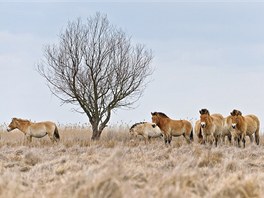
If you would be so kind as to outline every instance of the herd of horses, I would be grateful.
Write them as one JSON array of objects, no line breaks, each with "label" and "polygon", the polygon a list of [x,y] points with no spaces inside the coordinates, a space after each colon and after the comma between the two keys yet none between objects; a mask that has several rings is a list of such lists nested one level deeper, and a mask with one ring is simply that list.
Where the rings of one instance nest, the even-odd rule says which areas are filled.
[{"label": "herd of horses", "polygon": [[[200,119],[195,122],[195,126],[193,127],[190,121],[186,120],[175,120],[168,117],[165,113],[159,112],[155,112],[151,113],[152,117],[152,123],[148,122],[142,122],[134,124],[129,130],[131,135],[136,136],[140,135],[144,137],[145,142],[151,138],[158,137],[163,137],[165,144],[170,144],[173,136],[183,136],[189,144],[194,141],[194,131],[197,136],[199,144],[215,144],[216,147],[220,141],[225,142],[225,137],[228,137],[229,142],[231,145],[232,139],[239,148],[243,142],[243,147],[245,147],[246,140],[246,136],[249,136],[251,144],[255,138],[255,141],[258,146],[260,142],[260,122],[257,116],[251,114],[244,116],[241,111],[234,109],[228,117],[224,117],[220,114],[210,114],[207,109],[202,109],[199,111],[200,115]],[[60,138],[56,124],[50,121],[42,122],[30,122],[32,121],[17,118],[13,118],[7,129],[8,132],[13,130],[18,129],[24,133],[30,143],[33,137],[40,138],[48,135],[52,142],[57,142]]]},{"label": "herd of horses", "polygon": [[243,143],[243,147],[245,147],[246,140],[246,136],[249,136],[251,144],[255,138],[256,145],[259,145],[260,141],[260,122],[257,116],[253,115],[242,115],[241,111],[235,109],[231,112],[229,116],[224,117],[220,114],[210,114],[207,109],[202,109],[199,111],[200,115],[200,119],[195,122],[195,126],[193,127],[190,121],[186,120],[174,120],[170,118],[165,114],[161,112],[155,112],[151,113],[152,117],[152,123],[144,122],[137,123],[133,125],[130,129],[130,134],[136,136],[140,135],[144,137],[145,141],[153,137],[163,137],[166,144],[170,144],[173,136],[182,136],[186,139],[187,143],[191,143],[194,139],[193,134],[193,130],[197,136],[199,143],[204,144],[212,144],[214,143],[216,147],[220,141],[225,142],[225,137],[228,137],[229,143],[231,144],[233,139],[234,143],[239,147],[241,147],[241,142]]}]

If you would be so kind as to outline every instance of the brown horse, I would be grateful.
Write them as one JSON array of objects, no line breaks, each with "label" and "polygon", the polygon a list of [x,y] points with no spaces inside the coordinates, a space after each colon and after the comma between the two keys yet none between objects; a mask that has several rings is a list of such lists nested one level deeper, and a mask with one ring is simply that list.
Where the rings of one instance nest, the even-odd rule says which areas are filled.
[{"label": "brown horse", "polygon": [[[254,138],[253,136],[254,132],[253,134],[251,130],[250,130],[246,132],[246,136],[249,136],[251,144],[252,142],[253,144]],[[230,114],[234,115],[238,115],[236,116],[241,115],[242,117],[242,112],[238,110],[234,109]],[[231,115],[227,116],[230,117],[230,126],[232,127]]]},{"label": "brown horse", "polygon": [[17,118],[13,118],[11,122],[8,127],[7,131],[9,132],[15,129],[18,129],[23,132],[26,136],[28,141],[30,142],[32,141],[32,137],[40,138],[45,136],[48,135],[52,142],[57,141],[60,139],[57,126],[56,127],[55,123],[49,121],[43,122],[30,122],[32,121]]},{"label": "brown horse", "polygon": [[172,139],[172,136],[179,136],[183,135],[188,143],[191,143],[189,142],[193,141],[193,130],[192,125],[189,121],[185,120],[175,120],[171,119],[165,114],[161,112],[153,112],[155,113],[151,113],[152,117],[152,122],[157,124],[163,133],[164,134],[164,138],[165,144],[170,144]]},{"label": "brown horse", "polygon": [[237,144],[240,148],[240,142],[242,139],[243,145],[244,148],[245,146],[245,142],[246,142],[245,137],[247,134],[250,138],[250,141],[253,142],[253,133],[255,136],[255,141],[258,146],[259,144],[260,138],[259,136],[260,122],[257,116],[250,114],[252,115],[249,115],[243,116],[241,112],[241,114],[237,114],[233,111],[229,114],[231,114],[232,126],[234,130],[232,133],[232,135],[235,141],[237,141]]},{"label": "brown horse", "polygon": [[215,146],[217,146],[218,141],[221,135],[224,125],[224,117],[220,114],[214,114],[210,115],[209,111],[206,109],[202,109],[198,112],[200,112],[200,116],[201,132],[205,139],[203,140],[206,142],[213,143],[213,141],[215,142]]}]

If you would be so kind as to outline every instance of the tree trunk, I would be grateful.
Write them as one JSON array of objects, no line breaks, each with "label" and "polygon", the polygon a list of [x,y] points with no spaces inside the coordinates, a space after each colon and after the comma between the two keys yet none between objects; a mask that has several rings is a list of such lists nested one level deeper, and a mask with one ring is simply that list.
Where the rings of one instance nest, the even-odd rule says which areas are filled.
[{"label": "tree trunk", "polygon": [[93,131],[92,135],[91,140],[95,141],[100,139],[100,138],[102,131],[96,130],[94,131]]}]

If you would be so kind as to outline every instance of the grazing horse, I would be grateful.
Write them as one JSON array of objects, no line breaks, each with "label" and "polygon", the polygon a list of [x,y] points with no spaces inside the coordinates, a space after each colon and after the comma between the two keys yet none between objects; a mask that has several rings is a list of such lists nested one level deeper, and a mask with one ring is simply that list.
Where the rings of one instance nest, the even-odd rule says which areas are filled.
[{"label": "grazing horse", "polygon": [[209,111],[206,109],[202,109],[198,112],[200,112],[200,116],[201,132],[205,139],[203,140],[206,142],[213,143],[214,140],[215,142],[215,146],[217,146],[218,140],[220,138],[224,125],[224,117],[220,114],[214,114],[210,115]]},{"label": "grazing horse", "polygon": [[7,131],[9,132],[15,129],[18,129],[23,132],[26,136],[28,141],[30,142],[32,141],[32,137],[40,138],[46,136],[44,135],[48,135],[52,142],[57,141],[60,139],[57,126],[56,127],[55,123],[49,121],[41,122],[30,122],[32,121],[17,118],[13,118],[11,122],[8,127]]},{"label": "grazing horse", "polygon": [[145,143],[148,141],[146,140],[150,141],[150,138],[162,137],[163,135],[160,129],[155,123],[144,122],[140,122],[138,123],[134,123],[136,124],[132,125],[129,131],[132,136],[136,136],[140,135],[144,137]]},{"label": "grazing horse", "polygon": [[255,136],[255,141],[258,146],[259,144],[260,138],[259,136],[260,122],[257,116],[250,114],[252,115],[249,115],[243,116],[241,112],[241,114],[237,114],[233,111],[229,114],[231,114],[232,126],[234,130],[232,132],[232,137],[233,135],[235,142],[236,140],[239,148],[241,139],[243,143],[243,147],[245,148],[245,137],[247,134],[250,138],[250,141],[253,142],[253,133]]},{"label": "grazing horse", "polygon": [[172,136],[179,136],[183,135],[188,143],[191,143],[189,142],[193,141],[193,129],[192,125],[189,121],[185,120],[175,120],[171,119],[165,114],[161,112],[153,112],[155,113],[151,113],[152,117],[152,122],[157,124],[163,133],[164,137],[165,144],[170,144],[172,139]]}]

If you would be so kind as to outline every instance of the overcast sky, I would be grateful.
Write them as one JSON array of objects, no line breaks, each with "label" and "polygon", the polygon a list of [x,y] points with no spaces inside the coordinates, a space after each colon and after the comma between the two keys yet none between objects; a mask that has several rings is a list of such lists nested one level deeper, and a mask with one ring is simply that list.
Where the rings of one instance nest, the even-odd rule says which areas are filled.
[{"label": "overcast sky", "polygon": [[58,41],[58,35],[66,26],[68,21],[76,20],[79,16],[84,19],[98,12],[105,13],[111,23],[123,29],[128,35],[132,36],[132,42],[145,44],[147,48],[152,49],[154,54],[152,65],[155,70],[145,91],[143,97],[139,100],[134,109],[115,111],[109,124],[133,123],[141,121],[151,121],[150,112],[160,111],[175,119],[198,119],[200,108],[208,108],[211,113],[220,113],[227,116],[234,107],[241,110],[243,114],[255,114],[264,121],[264,3],[153,3],[105,3],[0,3],[0,85],[1,91],[0,114],[0,123],[9,123],[12,117],[17,117],[29,119],[36,121],[47,120],[63,123],[87,123],[87,116],[72,111],[72,105],[61,105],[59,99],[52,95],[46,84],[45,80],[36,72],[36,65],[43,57],[43,46]]}]

